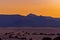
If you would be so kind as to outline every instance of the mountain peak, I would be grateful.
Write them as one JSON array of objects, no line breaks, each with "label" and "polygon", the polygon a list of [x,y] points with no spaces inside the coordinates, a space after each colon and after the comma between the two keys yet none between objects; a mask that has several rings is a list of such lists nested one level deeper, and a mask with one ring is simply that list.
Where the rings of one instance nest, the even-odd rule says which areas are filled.
[{"label": "mountain peak", "polygon": [[38,16],[32,13],[31,13],[26,16]]}]

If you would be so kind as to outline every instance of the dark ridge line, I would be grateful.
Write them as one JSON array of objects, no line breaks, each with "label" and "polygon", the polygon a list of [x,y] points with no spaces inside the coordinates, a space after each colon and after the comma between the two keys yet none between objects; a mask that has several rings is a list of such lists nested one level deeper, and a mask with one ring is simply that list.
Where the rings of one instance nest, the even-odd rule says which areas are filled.
[{"label": "dark ridge line", "polygon": [[29,13],[29,14],[25,16],[18,14],[0,14],[0,16],[18,16],[25,17],[29,16],[33,15],[31,16],[42,17],[47,17],[56,19],[60,19],[60,18],[55,18],[51,16],[45,16],[41,15],[39,16],[32,13]]},{"label": "dark ridge line", "polygon": [[0,14],[0,16],[20,16],[25,17],[29,16],[33,15],[31,16],[42,17],[48,17],[52,18],[54,17],[48,16],[44,16],[42,15],[38,16],[34,14],[29,14],[25,16],[17,14]]}]

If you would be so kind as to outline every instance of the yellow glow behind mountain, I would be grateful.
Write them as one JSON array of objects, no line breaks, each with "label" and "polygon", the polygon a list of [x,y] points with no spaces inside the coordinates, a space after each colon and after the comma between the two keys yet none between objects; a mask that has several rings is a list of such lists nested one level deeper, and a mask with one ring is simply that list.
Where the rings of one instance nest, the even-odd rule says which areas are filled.
[{"label": "yellow glow behind mountain", "polygon": [[60,19],[60,0],[0,0],[0,14],[16,14],[25,15],[23,16],[30,14],[28,13],[33,13],[39,16],[42,15],[46,16],[59,17]]}]

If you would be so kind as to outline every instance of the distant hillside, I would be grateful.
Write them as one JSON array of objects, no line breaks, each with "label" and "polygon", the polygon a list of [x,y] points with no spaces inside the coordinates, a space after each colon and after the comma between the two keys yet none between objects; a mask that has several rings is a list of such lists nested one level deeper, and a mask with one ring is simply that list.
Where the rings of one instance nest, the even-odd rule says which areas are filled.
[{"label": "distant hillside", "polygon": [[26,16],[16,15],[0,15],[0,27],[60,27],[60,18],[54,18],[46,16],[37,16],[33,14],[30,14]]}]

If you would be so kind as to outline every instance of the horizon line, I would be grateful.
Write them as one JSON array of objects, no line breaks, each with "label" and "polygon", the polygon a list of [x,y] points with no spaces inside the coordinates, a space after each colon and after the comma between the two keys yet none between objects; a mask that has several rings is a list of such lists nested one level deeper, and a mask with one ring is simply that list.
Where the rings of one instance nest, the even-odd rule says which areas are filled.
[{"label": "horizon line", "polygon": [[43,16],[55,18],[60,18],[60,17],[55,17],[47,15],[38,15],[31,13],[30,13],[26,15],[24,15],[16,13],[12,14],[2,13],[0,15],[18,15],[23,16],[27,16],[31,14],[38,16]]},{"label": "horizon line", "polygon": [[[16,14],[0,14],[0,16],[3,15],[3,16],[6,15],[8,16],[13,15],[23,16],[25,17],[31,15],[29,14],[24,16],[24,15]],[[44,17],[48,17],[55,18],[51,16],[46,16],[42,15],[38,16],[39,15],[31,14],[37,16],[38,17],[42,17],[40,16]]]}]

